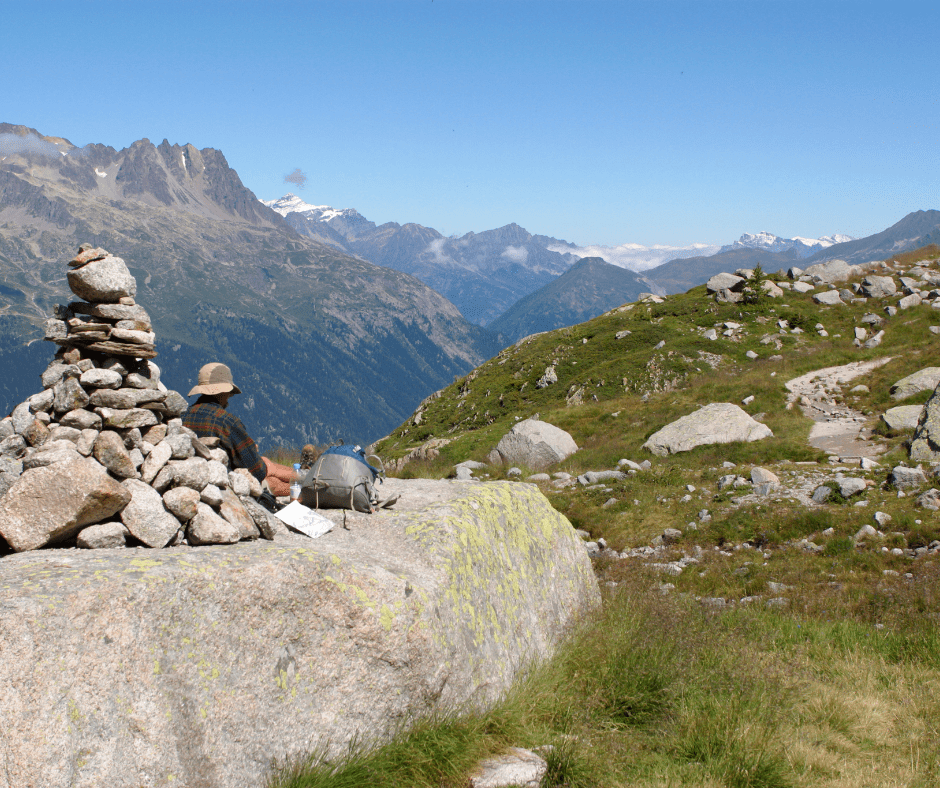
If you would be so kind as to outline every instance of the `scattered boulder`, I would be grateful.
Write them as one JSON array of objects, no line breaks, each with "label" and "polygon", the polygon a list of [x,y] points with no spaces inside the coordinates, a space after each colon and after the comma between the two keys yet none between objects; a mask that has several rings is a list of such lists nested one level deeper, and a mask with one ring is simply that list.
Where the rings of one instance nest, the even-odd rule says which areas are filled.
[{"label": "scattered boulder", "polygon": [[864,278],[861,282],[860,293],[866,297],[871,298],[882,298],[893,295],[897,292],[897,287],[892,277],[888,276],[875,276],[871,275]]},{"label": "scattered boulder", "polygon": [[927,482],[926,476],[921,469],[902,466],[895,466],[892,471],[889,480],[897,489],[904,490],[924,486]]},{"label": "scattered boulder", "polygon": [[583,486],[591,485],[606,481],[622,481],[628,478],[627,474],[621,471],[607,470],[605,471],[590,471],[578,477],[578,482]]},{"label": "scattered boulder", "polygon": [[837,479],[840,494],[846,499],[864,491],[867,487],[867,482],[863,479],[848,477]]},{"label": "scattered boulder", "polygon": [[927,509],[931,511],[936,511],[940,510],[940,491],[934,488],[932,488],[920,495],[916,500],[915,504],[920,507]]},{"label": "scattered boulder", "polygon": [[923,409],[922,405],[911,405],[907,406],[900,406],[888,409],[880,418],[891,430],[899,431],[914,430],[917,426],[919,418]]},{"label": "scattered boulder", "polygon": [[649,438],[642,446],[658,456],[665,456],[683,451],[689,451],[697,446],[740,441],[750,442],[773,436],[769,427],[756,421],[740,407],[731,403],[713,403],[664,427]]},{"label": "scattered boulder", "polygon": [[751,481],[754,485],[763,484],[779,485],[780,481],[777,475],[761,467],[754,467],[751,472]]},{"label": "scattered boulder", "polygon": [[940,367],[927,367],[903,378],[892,385],[889,393],[893,399],[904,399],[922,391],[936,389],[940,383]]},{"label": "scattered boulder", "polygon": [[544,373],[536,383],[536,388],[540,389],[545,388],[552,384],[557,383],[558,379],[556,370],[554,364],[546,368]]},{"label": "scattered boulder", "polygon": [[706,288],[707,292],[716,294],[723,290],[738,292],[743,288],[747,280],[743,277],[728,273],[720,273],[711,277],[706,283]]},{"label": "scattered boulder", "polygon": [[498,460],[505,464],[524,465],[533,470],[542,470],[566,458],[578,450],[578,446],[567,432],[546,422],[536,419],[527,419],[514,425],[510,431],[501,438],[495,449]]},{"label": "scattered boulder", "polygon": [[839,292],[836,290],[827,290],[813,295],[813,301],[818,304],[823,305],[831,305],[844,304]]},{"label": "scattered boulder", "polygon": [[855,273],[855,269],[844,260],[838,259],[828,261],[810,266],[803,271],[803,276],[808,276],[815,282],[821,284],[831,284],[847,280]]}]

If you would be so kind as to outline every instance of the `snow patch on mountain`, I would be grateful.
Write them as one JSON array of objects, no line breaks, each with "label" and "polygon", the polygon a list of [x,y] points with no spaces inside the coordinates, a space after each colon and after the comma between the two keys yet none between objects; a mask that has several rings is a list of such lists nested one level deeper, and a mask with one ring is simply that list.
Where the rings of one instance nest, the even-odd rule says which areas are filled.
[{"label": "snow patch on mountain", "polygon": [[600,257],[611,264],[637,272],[654,268],[670,260],[712,255],[719,251],[719,245],[699,243],[683,246],[656,245],[646,246],[634,243],[626,243],[617,246],[557,244],[548,246],[549,250],[563,254],[570,253],[580,258],[589,257]]}]

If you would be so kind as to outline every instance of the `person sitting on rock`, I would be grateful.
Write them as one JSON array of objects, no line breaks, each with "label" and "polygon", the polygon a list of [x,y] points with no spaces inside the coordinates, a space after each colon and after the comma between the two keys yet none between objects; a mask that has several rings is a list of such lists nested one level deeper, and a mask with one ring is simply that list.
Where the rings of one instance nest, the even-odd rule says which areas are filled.
[{"label": "person sitting on rock", "polygon": [[198,384],[190,391],[188,396],[199,394],[199,398],[182,416],[183,425],[194,431],[199,438],[218,438],[220,446],[226,451],[234,468],[245,468],[274,495],[279,497],[289,495],[291,482],[296,478],[294,470],[260,455],[254,441],[249,435],[240,419],[225,410],[230,396],[242,393],[234,383],[230,367],[221,363],[210,363],[203,366],[198,373]]}]

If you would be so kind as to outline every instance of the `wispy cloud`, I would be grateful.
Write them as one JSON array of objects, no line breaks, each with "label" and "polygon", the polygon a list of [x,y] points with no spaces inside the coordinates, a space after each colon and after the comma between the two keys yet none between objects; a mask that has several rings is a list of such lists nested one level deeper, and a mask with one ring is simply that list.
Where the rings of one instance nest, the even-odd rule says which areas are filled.
[{"label": "wispy cloud", "polygon": [[501,256],[515,263],[525,263],[529,254],[528,249],[522,246],[515,247],[517,246],[508,245],[505,250],[501,254]]},{"label": "wispy cloud", "polygon": [[0,134],[0,157],[11,155],[30,155],[47,156],[57,158],[66,153],[54,144],[44,140],[32,133],[22,136],[10,133]]},{"label": "wispy cloud", "polygon": [[432,240],[424,253],[431,254],[437,263],[454,263],[453,258],[444,251],[444,245],[448,239],[442,237]]},{"label": "wispy cloud", "polygon": [[650,269],[674,259],[712,255],[719,251],[719,245],[695,244],[679,247],[663,245],[644,246],[639,244],[628,243],[616,246],[602,246],[598,245],[578,246],[552,245],[549,249],[563,254],[572,253],[580,258],[593,256],[600,257],[609,263],[635,271],[642,271]]},{"label": "wispy cloud", "polygon": [[292,172],[284,176],[284,182],[293,184],[302,189],[305,186],[308,179],[307,175],[299,168],[295,168]]}]

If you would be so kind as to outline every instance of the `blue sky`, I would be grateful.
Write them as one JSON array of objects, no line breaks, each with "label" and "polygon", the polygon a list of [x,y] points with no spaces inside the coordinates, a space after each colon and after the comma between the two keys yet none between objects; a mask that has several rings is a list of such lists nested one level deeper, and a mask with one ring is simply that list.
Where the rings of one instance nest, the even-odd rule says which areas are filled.
[{"label": "blue sky", "polygon": [[[309,203],[355,208],[374,221],[419,222],[448,234],[480,231],[515,222],[529,230],[584,244],[728,243],[745,231],[816,237],[840,231],[857,237],[882,230],[912,210],[938,208],[939,119],[936,40],[940,9],[937,2],[711,1],[406,0],[254,3],[233,2],[8,2],[0,12],[4,36],[0,121],[22,124],[81,145],[95,141],[121,148],[140,138],[221,149],[247,186],[265,200],[293,190]],[[309,177],[302,190],[283,181],[297,167]]]}]

